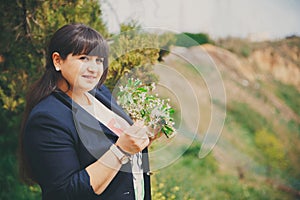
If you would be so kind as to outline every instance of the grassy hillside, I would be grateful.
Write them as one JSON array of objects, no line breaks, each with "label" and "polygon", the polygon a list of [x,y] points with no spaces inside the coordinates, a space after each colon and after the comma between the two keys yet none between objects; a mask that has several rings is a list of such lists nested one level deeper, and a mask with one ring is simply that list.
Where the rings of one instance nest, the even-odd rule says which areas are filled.
[{"label": "grassy hillside", "polygon": [[[220,71],[226,91],[227,103],[218,107],[226,106],[227,115],[222,134],[212,152],[203,159],[198,159],[201,141],[195,141],[185,153],[177,160],[166,167],[156,171],[153,176],[153,188],[154,199],[300,199],[300,115],[299,110],[300,106],[299,77],[300,64],[300,38],[290,38],[282,41],[255,43],[238,39],[230,39],[219,41],[218,46],[207,45],[186,49],[180,49],[181,54],[191,59],[190,61],[201,64],[203,69],[209,69],[209,65],[204,59],[200,60],[201,54],[203,58],[203,48],[209,54]],[[200,126],[198,131],[199,139],[203,136],[210,121],[210,112],[209,108],[211,104],[205,83],[205,77],[197,76],[187,61],[182,61],[183,59],[170,53],[164,60],[164,65],[170,66],[185,77],[195,90],[199,102],[200,112],[202,113]],[[160,78],[172,79],[171,75],[159,71]],[[172,51],[178,52],[175,46]],[[179,90],[174,87],[173,92]]]}]

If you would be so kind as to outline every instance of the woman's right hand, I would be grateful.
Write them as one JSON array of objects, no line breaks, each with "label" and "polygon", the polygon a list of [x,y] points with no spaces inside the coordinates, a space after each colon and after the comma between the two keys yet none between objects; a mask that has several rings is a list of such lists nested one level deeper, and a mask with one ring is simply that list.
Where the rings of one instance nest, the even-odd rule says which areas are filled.
[{"label": "woman's right hand", "polygon": [[142,151],[145,148],[149,145],[149,139],[147,134],[148,128],[141,122],[137,122],[135,123],[126,129],[125,129],[123,133],[120,134],[118,139],[116,143],[116,145],[124,151],[132,155]]}]

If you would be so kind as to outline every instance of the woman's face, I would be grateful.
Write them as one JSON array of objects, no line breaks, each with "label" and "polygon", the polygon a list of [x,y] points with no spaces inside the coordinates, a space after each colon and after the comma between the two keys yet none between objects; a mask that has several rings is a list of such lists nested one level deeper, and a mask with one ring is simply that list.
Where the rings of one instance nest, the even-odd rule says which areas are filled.
[{"label": "woman's face", "polygon": [[101,58],[97,56],[81,55],[75,55],[69,54],[65,60],[60,60],[59,68],[63,77],[65,78],[70,85],[73,92],[76,91],[84,92],[92,90],[98,83],[102,75],[104,70],[103,66],[103,62],[104,58]]}]

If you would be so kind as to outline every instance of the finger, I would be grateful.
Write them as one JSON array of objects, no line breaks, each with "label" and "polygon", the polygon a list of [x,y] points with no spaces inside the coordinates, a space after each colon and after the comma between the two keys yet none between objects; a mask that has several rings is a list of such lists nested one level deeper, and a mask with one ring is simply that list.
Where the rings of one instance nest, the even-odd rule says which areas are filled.
[{"label": "finger", "polygon": [[155,132],[153,128],[147,127],[147,134],[149,138],[155,138],[156,136]]},{"label": "finger", "polygon": [[148,138],[148,128],[146,126],[142,127],[138,132],[137,131],[135,137],[142,139],[144,139]]},{"label": "finger", "polygon": [[144,121],[139,120],[135,122],[135,125],[142,127],[144,126]]},{"label": "finger", "polygon": [[141,147],[143,149],[148,146],[150,142],[149,138],[146,139],[142,142]]},{"label": "finger", "polygon": [[135,134],[142,128],[138,126],[137,127],[134,123],[134,125],[130,126],[124,130],[124,133],[131,136],[137,135]]}]

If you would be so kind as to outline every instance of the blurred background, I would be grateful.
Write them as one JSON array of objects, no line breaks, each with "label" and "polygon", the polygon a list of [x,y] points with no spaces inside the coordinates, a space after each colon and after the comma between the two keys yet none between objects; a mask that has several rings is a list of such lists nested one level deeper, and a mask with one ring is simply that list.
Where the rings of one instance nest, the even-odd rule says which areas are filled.
[{"label": "blurred background", "polygon": [[[300,55],[300,2],[296,0],[256,0],[250,1],[240,0],[162,0],[82,0],[62,1],[0,0],[1,16],[0,31],[0,110],[0,199],[41,199],[41,192],[38,186],[27,186],[21,183],[18,176],[18,162],[17,158],[18,138],[27,88],[43,73],[47,42],[56,29],[67,23],[82,22],[96,29],[111,42],[111,60],[107,84],[111,91],[122,76],[131,70],[144,81],[156,81],[168,75],[159,70],[159,66],[169,66],[188,77],[189,83],[196,91],[203,91],[196,95],[199,101],[199,111],[202,115],[197,132],[201,141],[195,141],[186,149],[181,157],[166,167],[155,171],[152,177],[152,194],[154,200],[171,199],[300,199]],[[227,103],[212,102],[202,77],[197,75],[193,66],[171,53],[175,51],[198,58],[205,52],[212,60],[220,72],[226,93]],[[202,159],[198,157],[202,138],[210,122],[211,110],[207,109],[214,103],[222,110],[226,110],[226,117],[220,138],[212,151]],[[143,35],[136,32],[134,38],[118,36],[121,32],[150,27],[154,27],[166,31],[157,35],[153,34]],[[141,49],[124,53],[118,49],[134,49],[151,44],[151,49]],[[209,68],[209,63],[198,61],[201,69]]]}]

